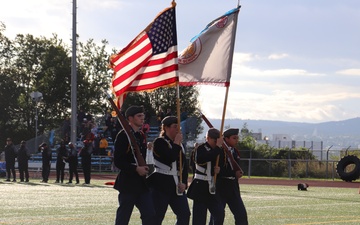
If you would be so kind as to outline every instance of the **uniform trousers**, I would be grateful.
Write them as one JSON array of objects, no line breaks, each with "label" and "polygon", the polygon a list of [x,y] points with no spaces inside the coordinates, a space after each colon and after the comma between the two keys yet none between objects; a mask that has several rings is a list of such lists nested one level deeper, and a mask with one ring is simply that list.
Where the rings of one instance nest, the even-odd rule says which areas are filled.
[{"label": "uniform trousers", "polygon": [[140,212],[141,220],[143,225],[155,225],[155,212],[153,204],[152,198],[149,191],[147,191],[140,194],[138,193],[128,193],[120,192],[118,196],[119,206],[117,210],[115,225],[128,225],[130,220],[130,219],[134,206],[136,206]]},{"label": "uniform trousers", "polygon": [[161,225],[166,213],[169,204],[177,219],[176,225],[188,225],[190,220],[190,216],[191,214],[188,203],[187,196],[184,194],[180,196],[175,193],[175,191],[170,193],[166,193],[155,189],[151,189],[151,193],[153,200],[156,213],[156,223],[157,225]]},{"label": "uniform trousers", "polygon": [[6,162],[6,163],[7,179],[10,180],[11,174],[12,172],[13,176],[13,179],[16,180],[16,174],[15,167],[15,163],[10,163]]},{"label": "uniform trousers", "polygon": [[69,162],[69,182],[71,183],[73,179],[73,175],[75,175],[76,181],[76,183],[79,183],[79,179],[77,167],[78,165],[76,161],[74,162],[70,161],[72,162]]},{"label": "uniform trousers", "polygon": [[247,214],[244,204],[240,196],[240,193],[239,195],[235,195],[231,198],[223,199],[221,199],[221,203],[223,206],[223,208],[226,208],[226,203],[234,216],[235,221],[235,225],[248,225]]},{"label": "uniform trousers", "polygon": [[49,177],[50,172],[51,162],[43,162],[42,165],[42,177],[44,182],[47,182]]},{"label": "uniform trousers", "polygon": [[214,197],[208,199],[208,201],[206,202],[194,200],[193,203],[193,217],[192,224],[195,225],[206,225],[207,211],[208,209],[213,218],[213,224],[216,225],[222,225],[224,221],[225,213],[225,211],[221,204],[219,204],[219,201]]},{"label": "uniform trousers", "polygon": [[[236,225],[248,225],[248,221],[246,209],[240,194],[240,190],[239,185],[237,179],[233,179],[231,180],[219,177],[219,178],[217,186],[217,194],[219,195],[219,199],[222,206],[225,210],[226,204],[227,204],[230,210],[234,216],[235,224]],[[213,220],[213,216],[212,215],[210,221],[209,225],[210,225],[214,224]]]},{"label": "uniform trousers", "polygon": [[24,176],[27,182],[28,180],[29,182],[29,175],[28,166],[28,162],[23,162],[18,164],[20,165],[18,166],[19,170],[20,180],[23,181],[24,181]]},{"label": "uniform trousers", "polygon": [[56,180],[57,182],[61,181],[62,184],[64,180],[64,173],[65,167],[65,163],[61,160],[62,161],[57,161],[56,164]]},{"label": "uniform trousers", "polygon": [[81,160],[83,172],[85,183],[86,184],[90,184],[91,176],[91,156],[82,156]]}]

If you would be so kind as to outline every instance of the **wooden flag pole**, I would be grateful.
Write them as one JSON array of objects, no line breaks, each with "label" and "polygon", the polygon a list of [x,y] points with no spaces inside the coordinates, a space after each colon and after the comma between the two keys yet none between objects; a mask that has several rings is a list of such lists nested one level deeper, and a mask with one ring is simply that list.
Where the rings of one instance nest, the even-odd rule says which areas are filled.
[{"label": "wooden flag pole", "polygon": [[[180,97],[179,82],[177,82],[176,85],[177,105],[177,114],[178,128],[178,132],[181,132],[180,125]],[[182,163],[182,150],[183,148],[182,143],[180,143],[181,147],[182,147],[179,153],[179,183],[181,182],[182,184],[182,170],[183,172]],[[177,189],[177,195],[182,195],[182,192],[181,194],[178,187]]]},{"label": "wooden flag pole", "polygon": [[224,104],[223,109],[222,120],[220,130],[220,134],[222,134],[223,133],[225,118],[227,104],[228,96],[229,88],[227,85],[226,90]]},{"label": "wooden flag pole", "polygon": [[[220,133],[220,138],[222,138],[223,128],[224,128],[225,116],[227,103],[229,88],[227,85],[226,89],[225,98],[224,102],[222,118],[221,122]],[[214,174],[214,190],[216,185],[217,174]],[[216,167],[218,167],[219,163],[219,154],[216,159]]]}]

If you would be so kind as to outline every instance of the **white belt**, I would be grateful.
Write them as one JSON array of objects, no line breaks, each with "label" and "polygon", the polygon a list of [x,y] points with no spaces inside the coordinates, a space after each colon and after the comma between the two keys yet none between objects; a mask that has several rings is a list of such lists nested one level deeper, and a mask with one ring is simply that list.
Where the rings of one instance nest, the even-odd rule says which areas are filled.
[{"label": "white belt", "polygon": [[155,172],[167,175],[171,175],[176,176],[178,175],[178,172],[175,170],[166,170],[159,168],[155,167]]},{"label": "white belt", "polygon": [[197,179],[207,181],[211,181],[211,176],[208,176],[195,173],[195,174],[194,178]]},{"label": "white belt", "polygon": [[170,175],[173,176],[174,182],[175,182],[176,192],[179,196],[183,195],[183,193],[178,193],[178,189],[179,179],[178,175],[179,173],[177,170],[177,168],[176,161],[173,162],[171,167],[168,166],[162,163],[155,159],[154,158],[155,165],[155,169],[154,171],[158,173],[166,175]]},{"label": "white belt", "polygon": [[235,177],[219,177],[223,179],[235,180]]}]

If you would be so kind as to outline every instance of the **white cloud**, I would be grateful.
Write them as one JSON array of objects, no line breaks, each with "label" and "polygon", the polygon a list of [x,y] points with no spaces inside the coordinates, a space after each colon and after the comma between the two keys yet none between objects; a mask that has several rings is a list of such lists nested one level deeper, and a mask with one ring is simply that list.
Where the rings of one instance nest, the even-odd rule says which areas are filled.
[{"label": "white cloud", "polygon": [[250,53],[244,53],[234,52],[233,60],[234,64],[242,64],[244,63],[253,61],[259,58],[257,55]]},{"label": "white cloud", "polygon": [[280,54],[272,54],[268,56],[268,59],[272,60],[276,60],[285,58],[289,56],[288,54],[284,53]]},{"label": "white cloud", "polygon": [[[248,76],[255,77],[253,76],[264,77],[278,77],[309,76],[325,76],[325,74],[310,72],[304,69],[290,68],[285,68],[261,70],[252,66],[248,66],[247,64],[255,61],[261,61],[263,62],[267,61],[271,61],[276,58],[278,59],[287,57],[289,55],[285,54],[271,55],[268,57],[263,57],[256,54],[250,53],[241,53],[235,52],[233,60],[233,65],[232,74],[235,76],[239,75],[240,76]],[[261,65],[261,63],[259,62],[257,64]]]},{"label": "white cloud", "polygon": [[263,70],[256,68],[250,67],[240,64],[233,64],[233,69],[232,71],[235,77],[236,75],[243,76],[248,76],[255,77],[253,76],[262,77],[280,77],[307,76],[325,76],[325,74],[317,73],[310,72],[303,69],[291,69],[287,68],[268,70]]},{"label": "white cloud", "polygon": [[309,72],[303,69],[277,69],[275,70],[265,70],[259,75],[266,76],[324,76],[324,74],[314,73]]},{"label": "white cloud", "polygon": [[360,76],[360,69],[345,69],[347,70],[342,70],[335,72],[338,74],[353,76]]},{"label": "white cloud", "polygon": [[[321,122],[333,120],[338,120],[357,117],[360,107],[355,107],[359,109],[351,109],[352,105],[344,106],[338,103],[350,102],[353,99],[360,99],[360,94],[355,87],[351,88],[347,86],[338,84],[327,83],[300,85],[296,83],[290,84],[274,83],[263,81],[256,81],[248,80],[244,81],[238,80],[231,83],[229,91],[226,113],[226,118],[255,119],[306,122]],[[200,91],[201,95],[199,99],[203,112],[210,118],[221,118],[225,97],[225,88],[209,86],[201,86]],[[216,98],[210,96],[217,96]]]},{"label": "white cloud", "polygon": [[[0,11],[0,15],[6,19],[4,22],[7,28],[5,32],[8,37],[12,38],[17,34],[31,34],[35,36],[43,36],[50,37],[54,33],[58,34],[59,37],[68,40],[71,38],[72,26],[72,7],[71,2],[63,1],[31,0],[33,1],[6,1],[5,6],[2,4]],[[15,11],[10,9],[16,9],[16,13]]]}]

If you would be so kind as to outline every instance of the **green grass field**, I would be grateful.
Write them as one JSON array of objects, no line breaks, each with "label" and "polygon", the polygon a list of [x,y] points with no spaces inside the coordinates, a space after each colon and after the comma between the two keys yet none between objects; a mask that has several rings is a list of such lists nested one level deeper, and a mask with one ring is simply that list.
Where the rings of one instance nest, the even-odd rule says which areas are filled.
[{"label": "green grass field", "polygon": [[[47,184],[40,184],[38,180],[33,180],[29,183],[8,183],[1,179],[0,184],[0,224],[47,224],[51,225],[62,224],[97,224],[114,224],[115,213],[118,205],[117,198],[117,191],[111,187],[104,185],[105,180],[92,180],[93,184],[89,186],[58,184],[51,183]],[[359,190],[354,188],[330,188],[310,187],[308,191],[298,191],[296,186],[241,185],[241,192],[248,214],[250,224],[268,225],[284,224],[360,224],[360,197]],[[175,215],[169,210],[163,225],[175,224]],[[130,224],[141,224],[138,211],[134,210]],[[235,224],[231,213],[227,208],[225,224]],[[193,201],[189,201],[190,207]]]}]

